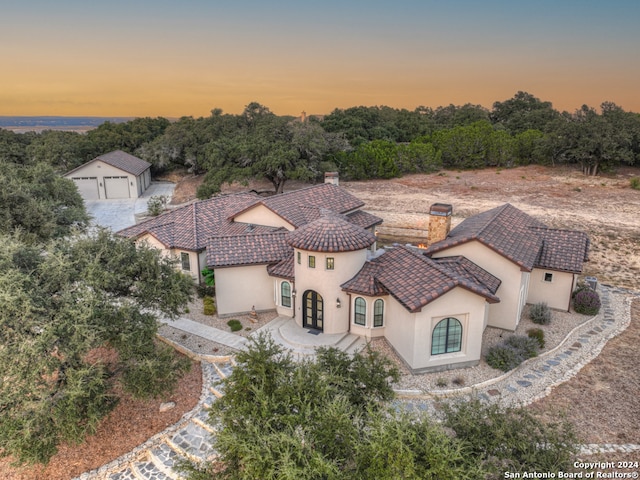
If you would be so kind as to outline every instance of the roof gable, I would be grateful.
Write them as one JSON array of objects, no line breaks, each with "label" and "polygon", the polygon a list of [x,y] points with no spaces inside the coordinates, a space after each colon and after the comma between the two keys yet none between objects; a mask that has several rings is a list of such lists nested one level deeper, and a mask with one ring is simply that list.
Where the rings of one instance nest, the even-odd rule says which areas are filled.
[{"label": "roof gable", "polygon": [[340,213],[347,213],[362,207],[364,203],[354,196],[338,186],[331,184],[321,184],[265,198],[255,204],[237,210],[230,215],[231,220],[248,210],[254,208],[259,204],[264,206],[285,220],[296,228],[320,217],[320,209],[325,209]]},{"label": "roof gable", "polygon": [[65,176],[70,174],[94,162],[99,161],[114,167],[135,176],[138,176],[151,167],[151,164],[139,158],[120,150],[118,150],[99,156],[66,173]]},{"label": "roof gable", "polygon": [[355,277],[342,285],[343,290],[370,295],[379,295],[381,291],[389,293],[410,312],[420,311],[423,307],[456,287],[461,287],[486,298],[491,303],[499,302],[498,297],[485,286],[476,281],[473,277],[460,275],[431,259],[406,247],[400,246],[392,249],[367,263]]}]

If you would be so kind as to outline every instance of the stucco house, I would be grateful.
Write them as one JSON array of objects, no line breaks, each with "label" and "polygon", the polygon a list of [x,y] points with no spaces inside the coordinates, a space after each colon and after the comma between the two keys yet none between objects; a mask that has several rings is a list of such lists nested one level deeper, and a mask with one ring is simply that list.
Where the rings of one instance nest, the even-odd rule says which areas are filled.
[{"label": "stucco house", "polygon": [[367,338],[384,337],[415,373],[475,365],[479,362],[484,328],[488,325],[514,330],[525,302],[547,301],[552,307],[567,309],[575,278],[581,271],[588,249],[588,237],[580,232],[550,229],[509,204],[469,218],[451,231],[451,205],[433,204],[429,229],[430,245],[426,250],[403,245],[377,250],[375,228],[383,220],[362,210],[363,203],[338,185],[336,179],[329,176],[326,183],[267,198],[248,193],[220,196],[185,206],[121,231],[123,235],[154,246],[180,259],[178,267],[198,280],[203,267],[215,269],[218,315],[233,315],[254,310],[276,310],[280,316],[293,318],[299,327],[329,334],[350,332]]},{"label": "stucco house", "polygon": [[151,185],[150,163],[120,150],[118,150],[100,156],[66,173],[64,177],[73,180],[76,185],[81,196],[86,200],[137,198]]}]

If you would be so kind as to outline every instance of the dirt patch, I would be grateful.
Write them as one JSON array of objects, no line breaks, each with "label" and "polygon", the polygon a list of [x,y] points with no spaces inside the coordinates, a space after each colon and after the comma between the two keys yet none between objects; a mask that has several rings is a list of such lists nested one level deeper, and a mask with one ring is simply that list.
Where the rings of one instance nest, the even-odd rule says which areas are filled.
[{"label": "dirt patch", "polygon": [[[194,362],[191,369],[179,382],[174,392],[161,398],[149,400],[137,400],[124,393],[115,409],[101,422],[95,435],[88,437],[82,445],[62,445],[46,467],[15,468],[10,465],[12,460],[8,458],[0,459],[0,478],[16,480],[65,480],[78,476],[84,472],[97,468],[132,450],[152,436],[177,422],[186,413],[193,409],[199,401],[202,385],[202,375],[199,363]],[[162,402],[174,402],[176,407],[160,414],[159,409]]]},{"label": "dirt patch", "polygon": [[588,364],[571,380],[554,388],[550,395],[532,404],[532,408],[546,416],[554,412],[564,413],[575,426],[585,443],[640,444],[640,432],[637,427],[637,421],[640,417],[640,371],[637,367],[640,360],[638,349],[640,342],[640,299],[632,301],[630,325],[622,334],[609,341],[598,357]]}]

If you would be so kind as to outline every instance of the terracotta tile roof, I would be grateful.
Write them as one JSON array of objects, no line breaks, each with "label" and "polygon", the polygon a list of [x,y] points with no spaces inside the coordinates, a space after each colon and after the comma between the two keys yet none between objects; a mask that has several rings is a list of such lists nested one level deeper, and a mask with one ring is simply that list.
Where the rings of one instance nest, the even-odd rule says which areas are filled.
[{"label": "terracotta tile roof", "polygon": [[213,268],[246,265],[275,264],[288,257],[293,257],[293,250],[286,242],[287,231],[281,230],[277,232],[229,236],[218,236],[210,238],[206,250],[206,265]]},{"label": "terracotta tile roof", "polygon": [[476,240],[484,244],[518,265],[524,270],[529,271],[533,268],[542,245],[542,237],[529,227],[544,227],[546,226],[508,203],[498,207],[468,218],[450,232],[447,238],[430,246],[426,251],[427,256],[442,251],[454,246]]},{"label": "terracotta tile roof", "polygon": [[365,249],[372,245],[376,239],[372,233],[348,221],[345,216],[340,215],[327,211],[323,211],[323,216],[318,219],[299,228],[289,233],[287,241],[293,247],[305,250],[319,252],[344,252]]},{"label": "terracotta tile roof", "polygon": [[456,270],[451,270],[429,258],[407,247],[400,246],[392,249],[367,263],[355,277],[342,285],[343,290],[355,293],[370,295],[380,295],[376,292],[384,291],[391,295],[403,305],[410,312],[420,311],[424,306],[456,287],[461,287],[486,298],[491,303],[499,302],[499,298],[485,286],[479,283],[472,278],[458,274]]},{"label": "terracotta tile roof", "polygon": [[381,224],[383,220],[381,218],[367,212],[360,210],[350,213],[346,214],[348,221],[365,229],[368,229],[376,225]]},{"label": "terracotta tile roof", "polygon": [[276,264],[272,264],[267,266],[267,271],[270,276],[278,277],[293,281],[295,280],[295,272],[294,259],[293,255],[288,255],[287,257]]},{"label": "terracotta tile roof", "polygon": [[148,232],[159,238],[164,238],[171,243],[164,244],[168,248],[181,248],[187,250],[197,251],[206,247],[208,239],[216,235],[236,235],[247,232],[256,233],[275,231],[274,227],[252,226],[245,224],[232,224],[227,218],[230,213],[241,206],[253,205],[258,198],[255,194],[241,193],[237,194],[220,196],[187,205],[119,231],[119,234],[127,237],[136,238]]},{"label": "terracotta tile roof", "polygon": [[574,273],[581,273],[583,269],[583,263],[588,260],[588,254],[590,242],[588,237],[584,232],[558,229],[545,229],[539,228],[533,230],[543,237],[543,244],[535,263],[535,267],[560,271],[564,271]]},{"label": "terracotta tile roof", "polygon": [[318,209],[327,209],[339,213],[346,213],[361,207],[365,204],[344,189],[332,184],[320,184],[262,199],[254,205],[239,208],[234,212],[230,214],[230,220],[260,203],[275,213],[297,228],[316,219],[321,215]]},{"label": "terracotta tile roof", "polygon": [[452,273],[460,277],[465,278],[469,281],[484,286],[490,293],[495,294],[499,287],[502,281],[498,278],[463,256],[453,256],[449,257],[444,257],[433,259],[436,263],[444,267]]}]

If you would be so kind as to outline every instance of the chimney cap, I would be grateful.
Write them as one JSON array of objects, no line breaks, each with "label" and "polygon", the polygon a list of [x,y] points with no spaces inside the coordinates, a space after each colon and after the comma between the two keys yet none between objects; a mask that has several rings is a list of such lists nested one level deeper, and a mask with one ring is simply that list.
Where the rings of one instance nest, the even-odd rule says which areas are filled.
[{"label": "chimney cap", "polygon": [[443,216],[451,216],[453,208],[450,204],[439,203],[435,203],[431,205],[431,206],[429,211],[430,215]]},{"label": "chimney cap", "polygon": [[325,172],[324,174],[325,178],[337,177],[339,176],[339,172]]}]

